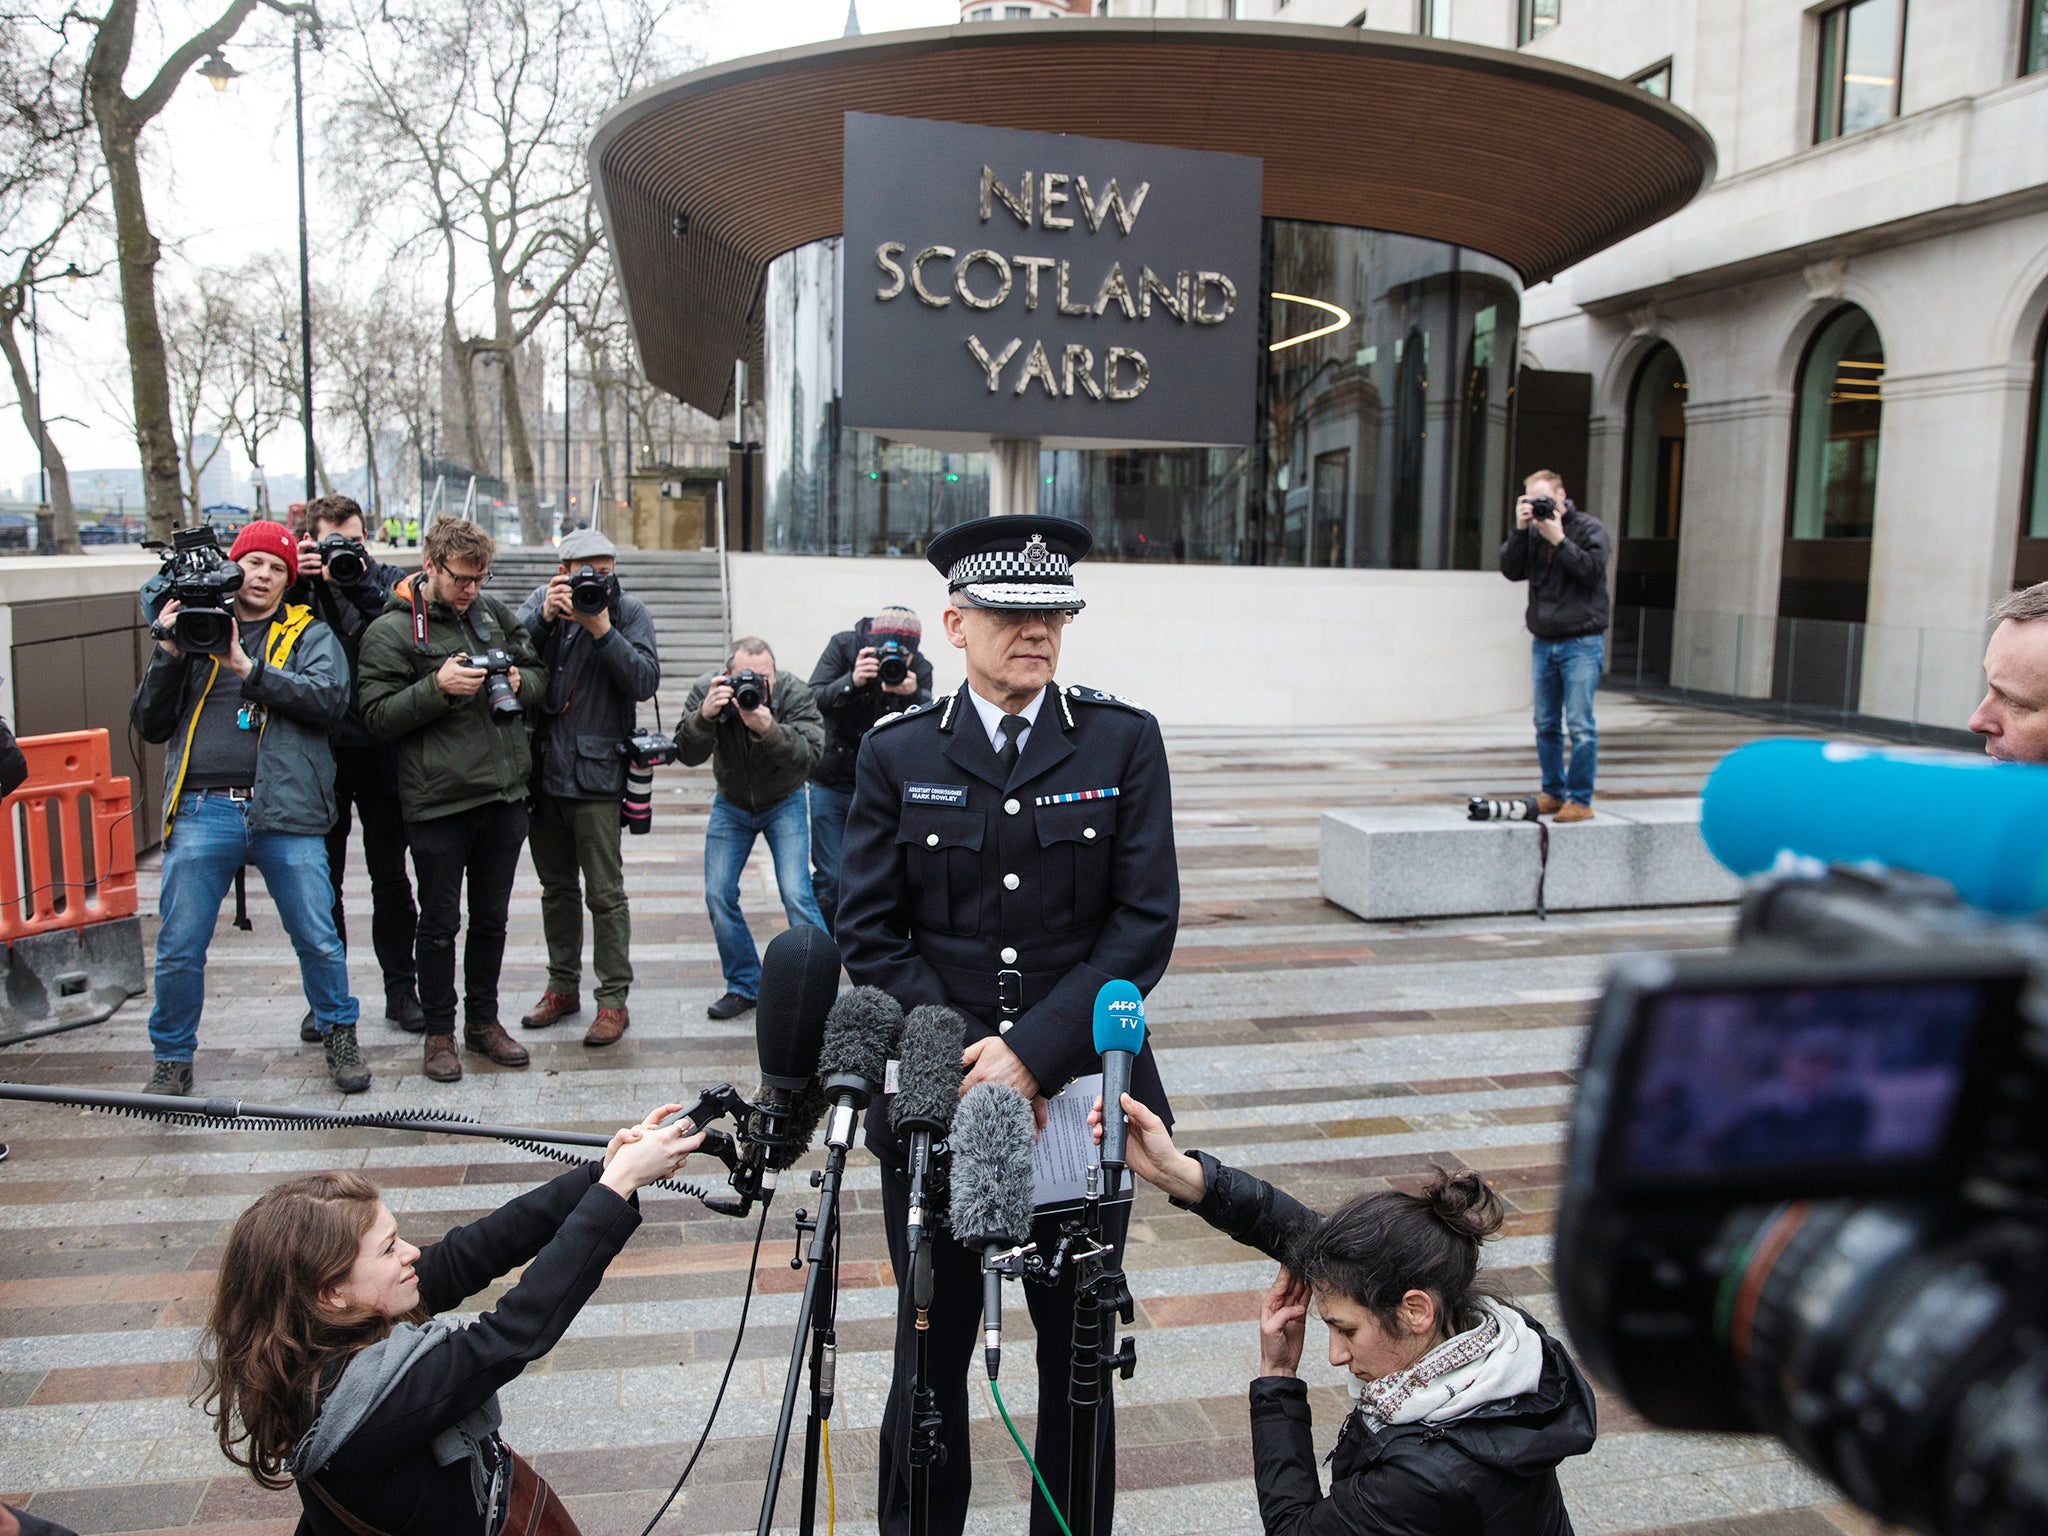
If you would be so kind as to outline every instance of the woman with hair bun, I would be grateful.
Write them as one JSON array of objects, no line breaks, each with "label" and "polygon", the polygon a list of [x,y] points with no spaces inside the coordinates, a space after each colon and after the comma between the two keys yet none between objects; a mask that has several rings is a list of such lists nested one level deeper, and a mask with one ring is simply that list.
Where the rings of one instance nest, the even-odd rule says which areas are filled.
[{"label": "woman with hair bun", "polygon": [[[1419,1195],[1384,1189],[1361,1195],[1323,1218],[1272,1185],[1201,1152],[1181,1153],[1158,1116],[1126,1094],[1129,1168],[1216,1228],[1283,1265],[1261,1308],[1259,1376],[1249,1385],[1255,1480],[1265,1536],[1569,1536],[1573,1531],[1554,1469],[1564,1458],[1589,1451],[1595,1440],[1594,1397],[1564,1349],[1531,1316],[1475,1283],[1479,1245],[1503,1223],[1502,1202],[1475,1172],[1438,1169]],[[1306,1386],[1297,1376],[1310,1302],[1328,1327],[1329,1363],[1352,1373],[1357,1401],[1330,1456],[1331,1488],[1325,1495],[1317,1471]]]}]

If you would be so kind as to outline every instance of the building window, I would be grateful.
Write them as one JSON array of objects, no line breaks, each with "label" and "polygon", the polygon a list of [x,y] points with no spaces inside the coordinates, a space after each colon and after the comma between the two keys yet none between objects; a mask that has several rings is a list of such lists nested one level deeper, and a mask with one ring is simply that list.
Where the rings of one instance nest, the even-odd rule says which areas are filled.
[{"label": "building window", "polygon": [[1004,10],[1004,19],[1011,20],[1030,19],[1032,12],[1028,5],[1005,5]]},{"label": "building window", "polygon": [[1543,36],[1558,25],[1563,0],[1518,0],[1518,21],[1517,38],[1518,46],[1527,44]]},{"label": "building window", "polygon": [[2048,0],[2027,0],[2023,7],[2024,31],[2021,50],[2021,74],[2030,74],[2048,68]]},{"label": "building window", "polygon": [[1905,0],[1852,0],[1820,15],[1814,142],[1819,143],[1870,128],[1897,116],[1900,109],[1904,43]]},{"label": "building window", "polygon": [[2035,376],[2032,394],[2027,475],[2027,496],[2023,508],[2024,537],[2034,539],[2048,539],[2048,406],[2044,406],[2044,395],[2048,395],[2048,322],[2044,322],[2035,360]]},{"label": "building window", "polygon": [[1798,388],[1790,538],[1796,539],[1869,539],[1873,529],[1884,357],[1881,340],[1867,314],[1851,305],[1837,312],[1816,332],[1802,367]]},{"label": "building window", "polygon": [[1667,343],[1661,343],[1644,360],[1629,399],[1625,482],[1628,494],[1623,532],[1626,539],[1677,539],[1680,530],[1686,426],[1684,410],[1688,385],[1678,353]]},{"label": "building window", "polygon": [[992,19],[993,13],[992,7],[978,7],[968,13],[968,21],[973,22],[986,22]]},{"label": "building window", "polygon": [[1671,100],[1672,62],[1668,59],[1658,65],[1633,77],[1629,83],[1660,99]]},{"label": "building window", "polygon": [[[1418,35],[1437,38],[1447,38],[1451,36],[1451,0],[1418,0],[1416,20],[1416,31]],[[2048,4],[2048,0],[2042,0],[2043,4]]]}]

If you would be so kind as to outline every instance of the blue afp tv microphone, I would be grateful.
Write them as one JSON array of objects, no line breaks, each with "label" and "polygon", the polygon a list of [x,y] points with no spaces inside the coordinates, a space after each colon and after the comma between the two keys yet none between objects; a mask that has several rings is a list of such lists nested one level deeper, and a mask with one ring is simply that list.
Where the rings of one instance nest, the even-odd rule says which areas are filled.
[{"label": "blue afp tv microphone", "polygon": [[1135,1057],[1145,1044],[1146,1030],[1143,995],[1135,984],[1126,980],[1112,980],[1098,989],[1093,1012],[1093,1041],[1102,1065],[1103,1130],[1100,1160],[1106,1175],[1104,1196],[1115,1197],[1125,1163],[1128,1124],[1120,1100],[1129,1087]]},{"label": "blue afp tv microphone", "polygon": [[1779,739],[1754,742],[1730,754],[1713,771],[1702,790],[1701,833],[1714,856],[1734,874],[1745,876],[1768,871],[1783,850],[1831,864],[1868,861],[1945,880],[1971,906],[2007,915],[2028,915],[2048,907],[2048,770],[1949,753]]}]

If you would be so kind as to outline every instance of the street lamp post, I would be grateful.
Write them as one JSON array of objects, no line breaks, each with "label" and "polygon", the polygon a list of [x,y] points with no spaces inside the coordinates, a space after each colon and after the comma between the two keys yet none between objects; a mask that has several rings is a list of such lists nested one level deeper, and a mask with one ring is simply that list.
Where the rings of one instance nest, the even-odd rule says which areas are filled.
[{"label": "street lamp post", "polygon": [[40,384],[40,337],[38,291],[41,284],[59,279],[75,282],[84,276],[74,261],[68,264],[62,273],[27,280],[23,283],[29,294],[32,355],[32,405],[35,418],[39,473],[39,499],[36,521],[37,548],[41,554],[53,553],[55,533],[48,495],[47,433]]},{"label": "street lamp post", "polygon": [[305,470],[305,497],[310,502],[317,494],[310,308],[310,268],[302,71],[302,29],[295,20],[293,25],[292,48],[297,175],[300,296],[301,305],[300,330]]},{"label": "street lamp post", "polygon": [[[564,324],[564,414],[563,479],[563,506],[565,523],[568,515],[571,485],[571,311],[566,299],[563,306]],[[596,528],[596,509],[593,508],[591,526]]]}]

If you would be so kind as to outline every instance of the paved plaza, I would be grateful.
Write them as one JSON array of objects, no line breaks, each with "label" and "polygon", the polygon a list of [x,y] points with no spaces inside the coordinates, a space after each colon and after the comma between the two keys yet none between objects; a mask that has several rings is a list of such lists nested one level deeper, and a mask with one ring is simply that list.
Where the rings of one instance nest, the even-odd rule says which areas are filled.
[{"label": "paved plaza", "polygon": [[[1323,807],[1445,802],[1532,787],[1525,716],[1445,728],[1169,730],[1184,897],[1179,948],[1148,1015],[1184,1145],[1205,1147],[1323,1206],[1379,1184],[1407,1187],[1434,1162],[1483,1170],[1513,1211],[1490,1262],[1527,1307],[1551,1320],[1551,1228],[1582,1013],[1613,953],[1724,944],[1727,908],[1363,924],[1317,896],[1317,817]],[[498,1143],[367,1131],[333,1135],[195,1131],[56,1108],[4,1104],[0,1132],[14,1152],[0,1168],[0,1497],[88,1532],[198,1530],[254,1536],[293,1529],[296,1496],[263,1492],[224,1460],[189,1392],[194,1350],[227,1226],[252,1197],[287,1172],[349,1166],[378,1182],[409,1239],[428,1240],[549,1176],[550,1165]],[[559,1348],[503,1392],[507,1436],[555,1483],[589,1536],[640,1532],[683,1465],[733,1344],[753,1226],[663,1195]],[[503,1071],[468,1053],[461,1085],[435,1086],[420,1075],[420,1047],[367,1000],[363,1039],[377,1082],[347,1109],[435,1105],[490,1120],[607,1131],[700,1084],[755,1080],[752,1019],[711,1024],[702,1009],[723,990],[701,891],[708,771],[662,771],[652,836],[626,839],[636,934],[632,1032],[612,1050],[582,1048],[587,1014],[536,1038],[529,1071]],[[1133,1536],[1256,1533],[1244,1389],[1256,1363],[1256,1309],[1273,1267],[1147,1190],[1138,1197],[1127,1264],[1137,1304],[1138,1375],[1119,1387],[1118,1529]],[[1603,1394],[1598,1448],[1560,1471],[1583,1536],[1681,1527],[1700,1536],[1812,1536],[1872,1529],[1770,1441],[1656,1433]],[[317,1047],[300,1045],[297,973],[274,912],[251,881],[252,934],[219,925],[196,1071],[199,1093],[338,1108]],[[797,1303],[789,1217],[809,1192],[797,1178],[771,1211],[746,1338],[711,1445],[661,1529],[692,1533],[753,1531]],[[862,1149],[849,1170],[832,1460],[837,1525],[871,1531],[877,1428],[888,1378],[893,1301],[874,1162]],[[1748,718],[1602,698],[1602,796],[1689,795],[1721,754],[1768,728]],[[0,1078],[135,1091],[149,1074],[145,997],[105,1024],[0,1052]],[[976,1370],[974,1439],[976,1536],[1023,1532],[1028,1483]],[[531,869],[516,890],[502,1001],[510,1025],[542,990],[545,959]],[[1347,1405],[1338,1373],[1320,1363],[1316,1326],[1306,1367],[1326,1448]],[[757,848],[743,895],[762,940],[782,925],[765,853]],[[1027,1439],[1036,1402],[1029,1369],[1012,1368],[1005,1393]],[[1025,1308],[1006,1308],[1011,1360],[1027,1362]],[[355,928],[368,934],[368,888],[356,867],[348,893]],[[777,1525],[794,1526],[798,1497],[789,1479]],[[155,861],[143,872],[143,910],[156,907]]]}]

